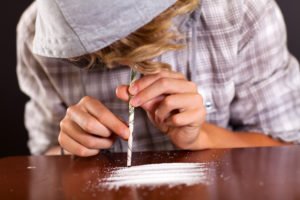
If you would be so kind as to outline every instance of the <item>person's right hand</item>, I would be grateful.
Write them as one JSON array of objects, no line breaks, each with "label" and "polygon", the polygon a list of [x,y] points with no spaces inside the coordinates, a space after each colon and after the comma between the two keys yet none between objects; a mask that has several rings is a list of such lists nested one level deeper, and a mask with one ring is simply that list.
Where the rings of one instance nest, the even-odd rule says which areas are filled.
[{"label": "person's right hand", "polygon": [[60,124],[60,131],[58,139],[61,147],[72,154],[84,157],[91,156],[98,154],[101,149],[107,149],[112,146],[117,135],[124,139],[128,139],[129,135],[129,127],[110,111],[100,102],[92,97],[86,96],[81,99],[79,103],[68,108],[65,116]]}]

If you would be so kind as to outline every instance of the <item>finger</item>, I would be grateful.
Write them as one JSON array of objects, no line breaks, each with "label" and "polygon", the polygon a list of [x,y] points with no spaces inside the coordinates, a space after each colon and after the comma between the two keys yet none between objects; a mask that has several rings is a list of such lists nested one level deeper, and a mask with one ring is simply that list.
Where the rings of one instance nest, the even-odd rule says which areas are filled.
[{"label": "finger", "polygon": [[199,110],[189,110],[191,111],[183,112],[170,116],[166,121],[166,125],[172,127],[180,127],[187,126],[194,127],[201,126],[201,125],[205,120],[205,111],[203,114],[203,111]]},{"label": "finger", "polygon": [[197,87],[195,83],[189,81],[176,79],[168,78],[161,78],[146,88],[141,91],[137,94],[130,100],[130,104],[136,107],[137,107],[158,96],[163,95],[181,93],[196,93],[197,91]]},{"label": "finger", "polygon": [[171,71],[161,71],[160,73],[144,76],[133,83],[128,90],[131,95],[135,95],[136,94],[140,91],[154,83],[156,81],[162,78],[183,79],[184,81],[185,77],[182,73]]},{"label": "finger", "polygon": [[124,139],[128,139],[129,135],[129,130],[128,126],[124,123],[116,116],[110,111],[102,104],[98,101],[90,97],[86,97],[81,100],[83,105],[88,112],[92,115],[101,123],[106,127],[116,134]]},{"label": "finger", "polygon": [[142,105],[140,106],[146,111],[153,112],[155,109],[156,111],[156,109],[160,103],[165,97],[165,95],[161,95],[157,97],[156,97],[153,99],[149,101]]},{"label": "finger", "polygon": [[111,135],[111,131],[101,124],[98,120],[88,113],[84,111],[78,106],[70,106],[67,110],[67,117],[71,120],[78,124],[83,130],[89,133],[101,136],[102,137],[110,137]]},{"label": "finger", "polygon": [[185,112],[189,110],[198,109],[199,109],[204,106],[203,105],[203,101],[202,97],[198,94],[184,93],[186,94],[178,94],[170,95],[164,98],[164,100],[160,103],[155,112],[156,119],[158,119],[158,122],[161,123],[165,121],[165,119],[169,117],[173,111],[178,110],[181,112]]},{"label": "finger", "polygon": [[85,157],[96,155],[98,154],[100,150],[93,149],[89,149],[85,147],[79,143],[74,140],[66,134],[64,132],[60,132],[58,139],[59,142],[61,146],[62,147],[69,152],[73,154],[78,156]]},{"label": "finger", "polygon": [[129,98],[128,87],[128,85],[120,85],[122,86],[118,86],[116,89],[116,96],[120,99],[126,102],[128,102]]},{"label": "finger", "polygon": [[[149,111],[150,111],[156,108],[160,101],[164,99],[165,97],[165,95],[161,95],[149,101],[141,106],[144,110]],[[126,102],[128,102],[129,98],[128,90],[128,86],[126,85],[120,85],[116,90],[116,96],[122,100]]]},{"label": "finger", "polygon": [[114,141],[112,137],[108,138],[104,138],[89,134],[79,127],[76,123],[71,120],[67,119],[65,119],[62,121],[63,125],[61,127],[61,131],[68,135],[71,138],[85,147],[91,149],[106,149],[110,148],[113,144]]}]

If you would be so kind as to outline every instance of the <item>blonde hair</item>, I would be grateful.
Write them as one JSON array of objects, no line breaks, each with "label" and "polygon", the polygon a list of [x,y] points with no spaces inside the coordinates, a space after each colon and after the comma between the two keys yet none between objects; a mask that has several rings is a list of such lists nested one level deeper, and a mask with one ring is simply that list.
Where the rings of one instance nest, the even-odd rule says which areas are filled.
[{"label": "blonde hair", "polygon": [[175,4],[166,10],[147,24],[129,35],[96,52],[79,57],[71,59],[73,61],[80,61],[85,60],[84,63],[88,63],[87,67],[91,67],[96,63],[104,63],[108,68],[112,68],[117,64],[125,64],[131,67],[135,66],[136,70],[144,74],[149,74],[157,72],[163,69],[170,69],[170,64],[159,62],[154,62],[153,59],[169,51],[179,50],[184,47],[184,44],[180,44],[179,41],[180,35],[177,30],[173,28],[173,22],[172,20],[175,16],[187,14],[195,10],[199,3],[199,0],[178,0]]}]

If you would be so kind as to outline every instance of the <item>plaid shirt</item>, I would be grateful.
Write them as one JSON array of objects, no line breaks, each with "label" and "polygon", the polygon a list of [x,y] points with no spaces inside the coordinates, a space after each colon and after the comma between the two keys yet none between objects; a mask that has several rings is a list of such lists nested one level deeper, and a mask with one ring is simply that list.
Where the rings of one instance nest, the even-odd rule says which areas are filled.
[{"label": "plaid shirt", "polygon": [[[191,14],[177,20],[177,25],[185,37],[187,48],[179,51],[167,53],[157,59],[172,64],[173,69],[184,74],[199,86],[199,92],[203,96],[207,112],[207,121],[216,125],[237,131],[256,131],[287,142],[300,143],[300,75],[298,61],[288,52],[285,24],[281,13],[274,0],[232,0],[228,1],[214,0],[202,0],[201,7]],[[58,145],[59,123],[64,116],[68,106],[75,104],[84,96],[88,95],[98,99],[108,107],[111,111],[125,120],[128,120],[128,105],[115,97],[115,88],[121,84],[127,84],[129,80],[129,68],[121,67],[110,70],[101,68],[97,68],[88,71],[76,68],[60,59],[46,58],[32,54],[32,43],[35,32],[34,24],[37,13],[35,2],[24,13],[18,25],[17,49],[18,59],[17,73],[20,87],[23,92],[30,97],[25,109],[25,123],[29,133],[29,146],[32,154],[40,154],[53,145]],[[171,150],[175,148],[167,137],[159,132],[149,121],[144,111],[137,109],[136,114],[134,151],[159,150]],[[127,151],[127,142],[118,139],[111,150],[116,151]]]}]

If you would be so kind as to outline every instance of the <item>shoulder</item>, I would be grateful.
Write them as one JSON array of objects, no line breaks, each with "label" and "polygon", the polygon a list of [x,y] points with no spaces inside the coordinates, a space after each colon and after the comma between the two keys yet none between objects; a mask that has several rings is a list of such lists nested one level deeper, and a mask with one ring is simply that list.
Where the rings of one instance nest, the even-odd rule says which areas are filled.
[{"label": "shoulder", "polygon": [[200,34],[218,34],[226,32],[239,31],[245,26],[251,26],[255,24],[264,14],[268,7],[275,4],[275,0],[226,0],[228,1],[220,0],[201,0],[199,8],[195,11],[194,15],[196,16],[195,21],[196,25],[199,27],[198,30]]},{"label": "shoulder", "polygon": [[23,13],[21,16],[17,25],[17,37],[18,43],[20,42],[19,40],[27,41],[29,38],[33,38],[33,37],[35,33],[35,23],[37,14],[37,10],[36,3],[35,0]]}]

